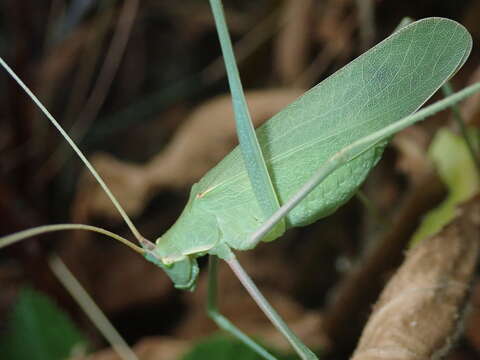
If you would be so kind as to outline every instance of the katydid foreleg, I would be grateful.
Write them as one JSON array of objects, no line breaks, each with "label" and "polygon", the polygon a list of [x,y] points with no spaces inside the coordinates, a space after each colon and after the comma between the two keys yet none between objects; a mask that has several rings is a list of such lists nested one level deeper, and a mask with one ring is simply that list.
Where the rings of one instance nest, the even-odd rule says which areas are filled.
[{"label": "katydid foreleg", "polygon": [[[232,102],[238,137],[244,163],[256,198],[265,215],[269,216],[279,209],[279,201],[274,189],[257,136],[254,129],[249,112],[234,55],[230,37],[227,26],[221,0],[210,0],[210,3],[214,17],[227,73],[228,80],[232,97]],[[285,223],[280,220],[278,232],[281,234],[285,231]]]}]

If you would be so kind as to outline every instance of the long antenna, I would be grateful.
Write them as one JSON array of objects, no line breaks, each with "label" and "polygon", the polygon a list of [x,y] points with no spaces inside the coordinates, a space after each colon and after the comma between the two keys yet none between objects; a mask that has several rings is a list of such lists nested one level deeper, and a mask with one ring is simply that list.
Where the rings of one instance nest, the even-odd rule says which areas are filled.
[{"label": "long antenna", "polygon": [[144,255],[146,250],[134,244],[128,240],[116,234],[105,229],[89,225],[81,224],[56,224],[52,225],[45,225],[32,228],[5,236],[0,238],[0,249],[2,248],[31,237],[51,232],[67,230],[84,230],[99,233],[118,241],[140,254]]},{"label": "long antenna", "polygon": [[143,237],[133,223],[123,208],[112,193],[103,180],[88,160],[70,137],[40,101],[33,93],[2,58],[0,56],[0,64],[25,92],[32,100],[56,128],[65,139],[82,161],[100,185],[118,211],[137,240],[142,243],[148,240]]}]

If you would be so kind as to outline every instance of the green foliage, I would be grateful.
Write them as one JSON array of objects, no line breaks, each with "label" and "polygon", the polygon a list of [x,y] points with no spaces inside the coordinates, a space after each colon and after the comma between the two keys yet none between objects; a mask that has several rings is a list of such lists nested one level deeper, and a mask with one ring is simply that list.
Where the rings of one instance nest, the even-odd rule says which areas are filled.
[{"label": "green foliage", "polygon": [[[214,335],[195,345],[191,351],[184,356],[181,360],[222,360],[226,359],[233,360],[257,360],[262,358],[247,346],[234,338],[223,335]],[[292,360],[298,358],[294,355],[288,355],[290,356],[280,355],[275,352],[270,352],[279,360]]]},{"label": "green foliage", "polygon": [[7,331],[0,339],[0,352],[2,360],[64,360],[75,354],[85,350],[87,342],[65,313],[58,308],[51,300],[44,295],[25,286],[21,291],[8,323]]},{"label": "green foliage", "polygon": [[[464,138],[446,129],[442,129],[436,135],[429,149],[429,155],[434,163],[440,177],[448,189],[448,194],[444,201],[436,208],[431,211],[426,215],[421,224],[412,238],[411,244],[415,244],[429,236],[436,233],[453,219],[456,206],[468,199],[480,190],[480,179],[471,154],[465,142]],[[475,129],[470,130],[474,135],[471,139],[480,137],[479,131]]]}]

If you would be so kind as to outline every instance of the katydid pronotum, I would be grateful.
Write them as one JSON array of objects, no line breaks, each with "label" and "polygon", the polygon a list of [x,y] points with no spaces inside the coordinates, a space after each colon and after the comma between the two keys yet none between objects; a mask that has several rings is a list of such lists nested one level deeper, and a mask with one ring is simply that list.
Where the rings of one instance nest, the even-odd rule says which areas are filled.
[{"label": "katydid pronotum", "polygon": [[1,64],[36,103],[72,146],[114,203],[141,245],[137,246],[105,230],[86,225],[74,224],[51,225],[27,230],[0,239],[0,247],[40,233],[70,229],[82,229],[96,231],[124,242],[164,270],[178,289],[194,290],[199,269],[195,258],[209,254],[209,278],[208,313],[220,327],[232,333],[265,358],[274,359],[271,355],[222,316],[217,309],[216,278],[217,258],[225,260],[260,307],[274,324],[287,338],[302,359],[317,358],[291,331],[263,296],[236,260],[233,250],[253,249],[259,242],[276,240],[288,228],[307,225],[332,213],[353,195],[380,158],[389,137],[400,130],[480,90],[478,83],[416,112],[465,62],[471,50],[471,37],[462,26],[451,20],[435,18],[421,20],[404,27],[309,91],[257,130],[256,136],[250,121],[224,18],[220,0],[210,0],[220,38],[232,94],[240,145],[192,187],[189,200],[181,216],[168,232],[153,243],[142,236],[85,157],[53,118],[2,59]]}]

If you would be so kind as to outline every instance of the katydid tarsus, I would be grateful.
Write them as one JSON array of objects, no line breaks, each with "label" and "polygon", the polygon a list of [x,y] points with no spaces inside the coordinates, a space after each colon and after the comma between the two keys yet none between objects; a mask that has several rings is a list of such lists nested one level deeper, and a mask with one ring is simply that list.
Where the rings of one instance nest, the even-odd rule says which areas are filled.
[{"label": "katydid tarsus", "polygon": [[[232,333],[265,358],[274,359],[271,355],[228,321],[217,310],[216,278],[217,258],[225,260],[254,299],[273,323],[287,338],[302,359],[317,358],[291,331],[262,295],[237,261],[233,250],[253,249],[259,242],[276,240],[288,228],[307,225],[332,213],[353,195],[380,158],[389,138],[398,131],[433,114],[480,90],[480,84],[473,85],[417,112],[420,107],[464,64],[471,50],[471,37],[463,27],[454,21],[438,18],[428,18],[405,26],[309,91],[258,129],[253,131],[236,67],[220,0],[210,0],[225,59],[239,133],[240,145],[192,187],[187,205],[179,218],[170,230],[153,243],[141,235],[90,164],[54,119],[1,58],[1,64],[28,94],[68,141],[104,189],[142,246],[128,245],[165,271],[177,288],[194,290],[199,269],[195,258],[209,254],[208,313],[220,327]],[[0,247],[43,232],[71,229],[82,229],[100,232],[121,241],[127,241],[105,230],[86,225],[72,224],[59,224],[30,229],[0,239]]]}]

